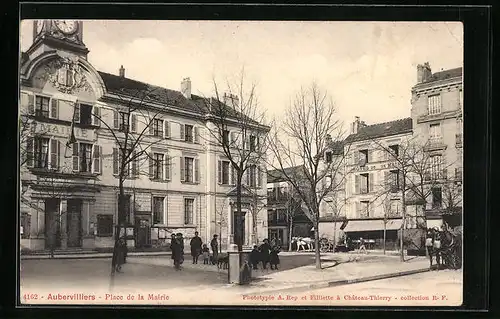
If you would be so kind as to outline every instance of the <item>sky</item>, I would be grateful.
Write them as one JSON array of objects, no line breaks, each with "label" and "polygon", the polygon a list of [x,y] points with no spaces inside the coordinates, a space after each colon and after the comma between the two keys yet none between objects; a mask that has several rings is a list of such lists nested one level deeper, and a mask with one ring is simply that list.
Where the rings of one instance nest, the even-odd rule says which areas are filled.
[{"label": "sky", "polygon": [[[268,118],[280,117],[288,105],[291,97],[303,86],[308,86],[314,81],[332,96],[339,117],[347,126],[359,115],[368,125],[410,116],[411,87],[416,84],[417,75],[416,70],[417,64],[429,62],[433,72],[463,66],[463,28],[460,22],[297,22],[223,21],[142,21],[90,20],[84,22],[83,40],[90,51],[87,59],[97,70],[117,74],[121,64],[126,69],[126,77],[179,91],[182,78],[190,77],[192,84],[192,93],[209,97],[213,91],[212,79],[219,81],[234,78],[244,67],[247,80],[257,83],[259,106],[265,110]],[[27,50],[32,42],[32,21],[24,20],[21,24],[20,34],[21,50]]]}]

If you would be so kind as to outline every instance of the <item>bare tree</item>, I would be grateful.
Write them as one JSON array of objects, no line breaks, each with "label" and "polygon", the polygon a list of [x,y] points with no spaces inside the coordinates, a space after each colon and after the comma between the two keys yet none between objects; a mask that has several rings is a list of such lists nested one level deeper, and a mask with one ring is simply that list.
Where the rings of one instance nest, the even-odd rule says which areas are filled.
[{"label": "bare tree", "polygon": [[[343,138],[342,123],[337,117],[336,111],[332,100],[326,91],[321,90],[314,82],[308,89],[302,88],[296,95],[286,112],[282,127],[276,127],[275,131],[269,142],[273,158],[270,165],[279,170],[290,184],[301,201],[306,213],[314,225],[315,233],[315,244],[316,268],[321,269],[319,242],[319,234],[318,230],[320,213],[320,205],[328,194],[333,192],[343,185],[345,175],[343,171],[345,162],[344,152],[338,156],[333,156],[326,161],[323,153],[333,144],[338,143],[342,144]],[[302,165],[302,169],[290,171],[284,168]],[[292,147],[283,142],[282,136],[287,136]],[[322,182],[326,176],[330,176],[332,182],[328,184]]]},{"label": "bare tree", "polygon": [[202,123],[207,126],[208,135],[207,142],[215,146],[224,156],[230,164],[234,183],[236,187],[236,205],[237,215],[235,216],[236,226],[234,239],[239,251],[242,251],[243,240],[241,231],[242,223],[242,196],[243,184],[247,184],[251,188],[257,189],[261,187],[259,180],[262,181],[259,172],[266,170],[260,166],[264,166],[267,146],[266,136],[270,129],[265,123],[265,114],[259,110],[256,85],[254,83],[247,85],[243,69],[236,82],[226,81],[225,90],[221,91],[221,87],[214,78],[213,83],[214,98],[204,98],[205,104],[200,110],[205,116]]},{"label": "bare tree", "polygon": [[[136,178],[143,174],[141,167],[148,166],[150,178],[157,178],[162,179],[170,168],[170,158],[154,158],[150,153],[151,147],[162,141],[169,128],[163,125],[161,118],[162,110],[158,107],[146,104],[148,102],[157,100],[160,88],[141,83],[135,83],[137,87],[129,88],[125,85],[113,92],[116,97],[116,108],[107,117],[99,111],[93,110],[94,124],[100,125],[106,135],[112,139],[116,146],[111,154],[102,154],[103,157],[113,157],[113,174],[117,176],[119,193],[118,200],[118,221],[115,236],[115,243],[119,240],[120,236],[125,229],[125,225],[129,216],[127,209],[127,197],[125,196],[124,185],[125,180],[129,178]],[[74,116],[79,117],[77,109]],[[109,118],[112,115],[112,124]],[[113,256],[117,252],[113,250]]]},{"label": "bare tree", "polygon": [[267,207],[266,198],[267,200],[267,195],[260,195],[256,190],[251,190],[251,203],[249,207],[250,212],[252,220],[252,231],[251,240],[252,244],[257,244],[259,241],[257,230],[258,215],[263,209]]},{"label": "bare tree", "polygon": [[[395,147],[392,145],[387,145],[379,139],[370,139],[383,154],[389,162],[390,171],[387,171],[385,177],[380,185],[377,186],[377,199],[381,197],[386,197],[390,194],[399,194],[401,202],[402,223],[400,237],[400,257],[401,261],[405,261],[404,251],[405,245],[405,231],[409,218],[415,219],[417,227],[424,223],[419,223],[419,219],[425,219],[425,214],[419,217],[418,210],[413,214],[408,213],[407,208],[409,201],[416,203],[426,203],[428,198],[432,193],[434,187],[442,185],[443,181],[447,181],[448,175],[448,169],[453,163],[445,164],[440,161],[434,161],[432,156],[429,150],[432,146],[433,141],[429,140],[422,143],[419,136],[411,136],[413,137],[403,138],[400,144]],[[387,201],[382,201],[383,205]]]},{"label": "bare tree", "polygon": [[225,199],[220,207],[218,205],[215,214],[215,222],[216,226],[218,223],[219,227],[219,240],[221,241],[219,245],[219,252],[222,253],[222,230],[223,228],[228,226],[227,216],[227,212],[226,208],[227,204],[227,199]]}]

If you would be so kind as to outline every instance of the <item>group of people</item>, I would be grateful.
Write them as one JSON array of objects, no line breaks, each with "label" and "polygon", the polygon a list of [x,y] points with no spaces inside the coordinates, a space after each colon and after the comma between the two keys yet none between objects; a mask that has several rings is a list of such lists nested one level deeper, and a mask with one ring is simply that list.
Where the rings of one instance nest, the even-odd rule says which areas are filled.
[{"label": "group of people", "polygon": [[[217,238],[219,236],[214,235],[210,243],[210,247],[212,251],[212,260],[210,260],[210,250],[207,246],[207,244],[203,244],[202,240],[199,236],[199,232],[195,232],[194,236],[190,242],[190,248],[192,259],[192,264],[198,264],[198,260],[200,256],[203,256],[203,264],[216,264],[218,257],[219,246]],[[182,233],[178,233],[176,234],[172,234],[170,248],[171,248],[172,256],[171,258],[174,260],[174,267],[179,271],[181,265],[184,261],[184,239]]]},{"label": "group of people", "polygon": [[260,246],[254,245],[253,249],[249,257],[249,261],[252,266],[253,270],[257,270],[259,262],[262,263],[262,268],[267,270],[267,265],[270,265],[271,270],[277,270],[280,263],[279,257],[278,255],[281,250],[281,246],[280,246],[278,241],[274,239],[270,244],[269,239],[264,239],[262,244]]}]

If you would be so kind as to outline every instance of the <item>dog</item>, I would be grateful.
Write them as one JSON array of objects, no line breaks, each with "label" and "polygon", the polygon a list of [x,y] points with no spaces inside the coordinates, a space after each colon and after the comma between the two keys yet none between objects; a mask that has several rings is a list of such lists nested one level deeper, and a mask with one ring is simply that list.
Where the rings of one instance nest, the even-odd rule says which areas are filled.
[{"label": "dog", "polygon": [[228,269],[229,263],[229,256],[227,255],[221,255],[223,256],[219,256],[217,261],[217,265],[219,269],[223,269],[224,270]]}]

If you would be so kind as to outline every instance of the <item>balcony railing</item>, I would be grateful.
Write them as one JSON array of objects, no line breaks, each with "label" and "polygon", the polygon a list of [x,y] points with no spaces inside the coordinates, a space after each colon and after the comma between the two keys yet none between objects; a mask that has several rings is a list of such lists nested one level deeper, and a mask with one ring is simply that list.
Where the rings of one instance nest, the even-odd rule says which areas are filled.
[{"label": "balcony railing", "polygon": [[456,147],[462,147],[462,135],[461,133],[457,133],[456,136]]}]

